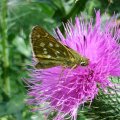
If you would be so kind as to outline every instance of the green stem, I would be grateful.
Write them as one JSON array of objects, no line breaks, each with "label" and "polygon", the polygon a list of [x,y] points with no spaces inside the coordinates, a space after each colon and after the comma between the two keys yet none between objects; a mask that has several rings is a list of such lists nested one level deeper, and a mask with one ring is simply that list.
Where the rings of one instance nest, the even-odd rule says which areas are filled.
[{"label": "green stem", "polygon": [[8,75],[9,71],[8,68],[9,70],[9,54],[8,50],[9,52],[8,47],[8,43],[7,38],[8,40],[7,31],[7,0],[2,0],[2,11],[1,20],[2,34],[2,51],[3,65],[3,81],[4,85],[3,83],[3,89],[5,93],[9,96],[10,96],[10,86],[9,73]]},{"label": "green stem", "polygon": [[75,4],[74,6],[68,14],[68,15],[65,16],[62,20],[62,21],[66,23],[68,20],[69,19],[72,17],[73,18],[77,17],[75,16],[81,13],[79,12],[82,11],[83,11],[88,0],[78,0]]}]

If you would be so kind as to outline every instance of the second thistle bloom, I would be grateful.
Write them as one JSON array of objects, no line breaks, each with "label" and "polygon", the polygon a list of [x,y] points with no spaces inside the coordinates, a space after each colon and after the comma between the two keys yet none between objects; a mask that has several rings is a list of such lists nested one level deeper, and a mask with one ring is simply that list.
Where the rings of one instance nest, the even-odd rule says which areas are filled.
[{"label": "second thistle bloom", "polygon": [[64,69],[60,66],[54,67],[47,69],[39,70],[33,70],[33,74],[30,76],[32,77],[30,82],[31,86],[29,91],[29,95],[32,98],[27,101],[31,104],[38,106],[41,104],[45,103],[46,104],[44,108],[45,109],[49,109],[52,111],[57,111],[57,115],[55,119],[60,120],[64,119],[65,116],[69,114],[74,120],[76,120],[77,112],[78,109],[80,105],[84,104],[85,102],[92,101],[98,93],[100,88],[104,91],[107,90],[107,87],[111,87],[113,85],[110,80],[109,77],[114,76],[120,76],[120,46],[118,43],[119,35],[119,30],[116,25],[112,17],[110,21],[107,21],[101,28],[101,19],[99,10],[96,14],[96,20],[94,26],[92,19],[88,21],[82,16],[81,15],[80,20],[77,16],[75,20],[75,25],[74,25],[70,22],[67,23],[65,27],[65,32],[66,38],[63,36],[59,29],[57,29],[58,37],[64,45],[65,45],[73,49],[83,56],[84,56],[89,59],[89,65],[83,67],[79,65],[75,68],[71,70],[71,69],[67,68],[63,70]]}]

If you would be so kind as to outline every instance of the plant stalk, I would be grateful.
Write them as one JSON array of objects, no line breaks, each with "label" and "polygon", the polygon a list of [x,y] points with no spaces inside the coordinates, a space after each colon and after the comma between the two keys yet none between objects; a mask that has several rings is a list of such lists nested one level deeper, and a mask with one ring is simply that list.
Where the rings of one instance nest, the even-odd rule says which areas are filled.
[{"label": "plant stalk", "polygon": [[10,96],[10,92],[11,94],[10,90],[10,86],[9,71],[9,52],[8,43],[7,39],[8,41],[7,28],[7,0],[2,0],[2,4],[1,9],[2,10],[1,13],[1,20],[2,34],[2,54],[3,68],[3,89],[6,94],[6,95]]}]

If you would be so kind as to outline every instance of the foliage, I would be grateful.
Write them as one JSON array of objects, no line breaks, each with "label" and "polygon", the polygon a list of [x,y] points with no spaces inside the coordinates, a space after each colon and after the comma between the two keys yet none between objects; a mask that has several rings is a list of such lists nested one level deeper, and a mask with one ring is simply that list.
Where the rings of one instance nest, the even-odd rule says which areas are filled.
[{"label": "foliage", "polygon": [[[110,119],[111,120],[118,120],[120,117],[120,106],[119,108],[120,102],[120,91],[117,90],[120,89],[119,85],[116,85],[114,89],[111,89],[109,88],[107,96],[105,93],[104,95],[102,91],[100,91],[98,96],[97,97],[93,102],[91,105],[91,107],[86,106],[88,107],[84,107],[86,108],[82,111],[79,112],[83,114],[87,117],[86,118],[90,119],[99,120],[104,120],[102,119],[106,120]],[[120,83],[120,79],[118,78],[111,78],[111,82],[112,81],[115,83]]]},{"label": "foliage", "polygon": [[[27,88],[25,82],[24,84],[23,79],[28,77],[27,65],[31,64],[31,48],[29,40],[29,35],[31,28],[35,25],[39,25],[47,29],[52,34],[54,28],[58,26],[62,29],[62,22],[66,23],[69,18],[74,19],[77,14],[78,16],[82,13],[87,13],[89,17],[94,15],[94,9],[100,9],[102,13],[106,12],[109,17],[115,12],[120,13],[120,0],[1,0],[0,3],[0,59],[0,98],[0,120],[36,120],[41,119],[39,120],[45,119],[42,113],[34,113],[30,112],[28,107],[26,106],[25,101]],[[93,107],[88,110],[81,112],[80,110],[80,115],[79,120],[84,120],[88,118],[92,118],[92,113],[99,119],[106,118],[103,116],[108,116],[108,114],[102,114],[103,110],[110,111],[113,118],[112,119],[118,118],[113,116],[117,116],[120,114],[118,108],[119,110],[120,97],[118,97],[118,94],[115,94],[115,97],[111,97],[104,95],[100,95],[99,100],[96,99],[93,103]],[[115,98],[117,103],[113,105]],[[105,19],[108,16],[104,16]],[[98,108],[97,110],[94,108]],[[99,117],[102,116],[104,117]]]}]

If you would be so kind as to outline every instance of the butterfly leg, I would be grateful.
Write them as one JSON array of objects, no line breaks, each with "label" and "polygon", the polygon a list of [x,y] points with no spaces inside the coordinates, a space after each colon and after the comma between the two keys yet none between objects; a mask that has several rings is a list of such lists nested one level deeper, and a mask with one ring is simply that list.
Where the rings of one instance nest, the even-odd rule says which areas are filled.
[{"label": "butterfly leg", "polygon": [[73,69],[77,67],[77,64],[75,64],[70,70],[70,72],[69,70],[66,76],[65,79],[66,80],[68,76],[72,71]]},{"label": "butterfly leg", "polygon": [[63,74],[64,76],[65,67],[62,67],[61,74],[60,72],[59,80],[61,81]]}]

